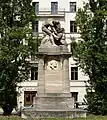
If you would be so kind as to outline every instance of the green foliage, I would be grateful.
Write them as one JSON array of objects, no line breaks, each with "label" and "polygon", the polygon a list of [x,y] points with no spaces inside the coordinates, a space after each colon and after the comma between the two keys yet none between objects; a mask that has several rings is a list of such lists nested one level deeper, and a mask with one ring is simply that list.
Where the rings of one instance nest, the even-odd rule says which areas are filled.
[{"label": "green foliage", "polygon": [[79,9],[76,18],[77,24],[79,27],[82,40],[74,48],[74,42],[72,45],[73,56],[75,57],[78,64],[81,69],[82,67],[83,72],[90,77],[89,78],[89,79],[87,83],[86,82],[87,92],[86,98],[89,106],[89,112],[93,113],[94,114],[103,114],[101,115],[107,114],[107,72],[106,74],[107,68],[107,45],[105,44],[107,40],[107,36],[106,32],[107,28],[106,22],[107,10],[107,0],[96,0],[96,3],[94,0],[90,0],[89,4],[84,5],[84,7],[83,9]]},{"label": "green foliage", "polygon": [[36,17],[35,15],[33,6],[31,4],[32,0],[1,0],[0,3],[0,103],[2,107],[7,103],[12,105],[13,107],[16,106],[16,100],[17,94],[16,89],[17,83],[27,79],[27,75],[29,64],[28,60],[27,60],[31,54],[35,52],[34,46],[36,42],[32,35],[32,30],[31,23],[35,21]]}]

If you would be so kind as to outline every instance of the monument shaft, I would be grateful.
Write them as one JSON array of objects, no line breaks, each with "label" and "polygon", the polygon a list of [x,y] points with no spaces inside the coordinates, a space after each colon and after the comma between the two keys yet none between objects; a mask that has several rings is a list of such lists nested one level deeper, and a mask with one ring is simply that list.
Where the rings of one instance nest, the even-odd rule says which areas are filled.
[{"label": "monument shaft", "polygon": [[45,93],[43,94],[48,93],[67,93],[71,92],[68,90],[70,90],[69,85],[70,84],[69,79],[69,65],[68,67],[69,62],[67,56],[64,59],[64,55],[58,54],[60,55],[48,55],[42,56],[41,54],[41,58],[39,60],[38,73],[39,71],[38,80],[39,78],[38,85],[39,83],[38,89],[38,93]]}]

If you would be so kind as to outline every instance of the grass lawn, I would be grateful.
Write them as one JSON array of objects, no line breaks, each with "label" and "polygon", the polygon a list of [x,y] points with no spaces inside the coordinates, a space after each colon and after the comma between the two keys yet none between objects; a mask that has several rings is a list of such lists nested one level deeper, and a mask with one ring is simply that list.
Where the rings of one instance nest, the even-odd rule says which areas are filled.
[{"label": "grass lawn", "polygon": [[[42,118],[39,119],[35,119],[37,118],[33,119],[24,119],[27,120],[107,120],[107,116],[89,116],[86,118],[76,118],[74,119],[70,118],[72,119],[59,118],[47,118],[41,119]],[[0,116],[0,120],[25,120],[17,116],[13,116],[7,117]]]}]

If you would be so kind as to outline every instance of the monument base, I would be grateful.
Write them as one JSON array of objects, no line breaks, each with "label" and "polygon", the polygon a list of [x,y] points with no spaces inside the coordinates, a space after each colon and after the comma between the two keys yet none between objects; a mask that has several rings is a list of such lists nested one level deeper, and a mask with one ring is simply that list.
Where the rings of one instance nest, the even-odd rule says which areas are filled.
[{"label": "monument base", "polygon": [[32,108],[23,110],[21,115],[22,118],[32,119],[37,118],[37,119],[40,118],[73,118],[86,117],[86,111],[84,110],[78,109],[74,109],[74,99],[72,97],[71,98],[69,93],[62,93],[64,94],[56,93],[51,93],[43,94],[39,93],[35,99],[34,97],[34,106]]},{"label": "monument base", "polygon": [[49,109],[54,110],[52,109],[59,110],[63,110],[61,109],[65,110],[69,110],[74,108],[74,97],[73,99],[69,93],[64,93],[66,94],[62,93],[64,94],[56,93],[41,94],[39,93],[34,100],[34,104],[33,104],[35,108],[37,111],[40,110],[46,109],[49,110]]},{"label": "monument base", "polygon": [[34,109],[29,109],[27,110],[23,110],[21,116],[23,118],[31,119],[38,118],[36,119],[41,118],[79,118],[84,117],[85,119],[86,115],[86,111],[84,110],[77,109],[65,110],[61,110],[63,109],[59,110],[54,109],[56,110],[53,109],[52,111],[51,109],[47,110],[48,109],[44,110],[46,109],[42,110],[38,110],[38,111]]}]

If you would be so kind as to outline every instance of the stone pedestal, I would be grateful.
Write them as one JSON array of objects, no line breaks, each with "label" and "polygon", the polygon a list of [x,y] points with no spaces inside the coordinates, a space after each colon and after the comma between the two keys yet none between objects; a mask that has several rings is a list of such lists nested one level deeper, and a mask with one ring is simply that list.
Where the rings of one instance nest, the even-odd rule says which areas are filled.
[{"label": "stone pedestal", "polygon": [[39,60],[38,73],[38,89],[36,97],[35,96],[34,101],[33,108],[24,110],[22,112],[22,118],[30,118],[28,119],[35,118],[69,118],[82,117],[86,117],[86,111],[78,109],[74,109],[74,98],[71,97],[70,90],[69,71],[69,60],[68,60],[71,55],[68,51],[67,47],[65,46],[60,46],[42,47],[42,45],[39,49],[38,56]]},{"label": "stone pedestal", "polygon": [[39,60],[38,73],[38,89],[36,97],[35,96],[34,101],[33,108],[29,109],[26,109],[22,111],[22,118],[29,118],[27,119],[36,118],[69,118],[82,117],[86,117],[86,111],[78,109],[74,109],[74,98],[71,97],[70,90],[69,71],[69,60],[68,60],[71,55],[68,51],[68,50],[66,46],[51,46],[51,48],[47,46],[48,47],[40,47],[39,49],[38,56]]},{"label": "stone pedestal", "polygon": [[63,45],[59,45],[61,46],[42,47],[39,48],[38,56],[39,60],[38,73],[38,89],[36,97],[34,101],[34,105],[37,111],[38,110],[44,110],[42,109],[49,110],[61,110],[61,109],[65,110],[74,108],[74,100],[71,96],[70,91],[69,71],[69,60],[68,60],[71,55],[68,51],[67,46]]}]

